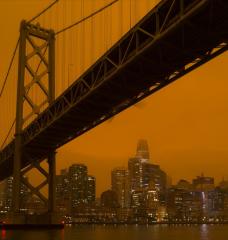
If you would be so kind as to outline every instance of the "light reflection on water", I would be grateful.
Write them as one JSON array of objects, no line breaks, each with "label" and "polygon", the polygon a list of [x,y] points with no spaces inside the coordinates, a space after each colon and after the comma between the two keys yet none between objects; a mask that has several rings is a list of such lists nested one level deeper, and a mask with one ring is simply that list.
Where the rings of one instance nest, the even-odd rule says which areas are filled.
[{"label": "light reflection on water", "polygon": [[6,239],[6,231],[7,230],[3,229],[1,231],[1,239],[4,240]]},{"label": "light reflection on water", "polygon": [[209,234],[208,236],[209,230],[209,226],[207,224],[203,224],[202,226],[201,224],[201,238],[204,240],[209,240]]},{"label": "light reflection on water", "polygon": [[129,240],[188,240],[228,240],[228,225],[203,225],[177,225],[167,226],[169,225],[139,226],[134,225],[130,226],[128,225],[116,226],[99,226],[95,225],[73,226],[66,226],[65,229],[59,230],[55,230],[43,231],[39,230],[35,231],[22,231],[24,230],[9,231],[1,230],[0,240],[75,240]]}]

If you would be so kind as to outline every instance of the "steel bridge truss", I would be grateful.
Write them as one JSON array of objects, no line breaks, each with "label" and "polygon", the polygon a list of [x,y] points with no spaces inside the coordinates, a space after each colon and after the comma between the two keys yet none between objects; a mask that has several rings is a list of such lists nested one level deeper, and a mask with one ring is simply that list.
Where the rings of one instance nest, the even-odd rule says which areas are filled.
[{"label": "steel bridge truss", "polygon": [[[54,45],[55,39],[54,32],[51,30],[42,29],[39,25],[34,25],[22,20],[20,31],[20,46],[19,55],[18,78],[17,103],[16,120],[16,129],[14,151],[13,180],[13,211],[16,213],[20,212],[20,194],[21,184],[25,185],[31,195],[35,195],[41,199],[51,212],[54,208],[54,193],[55,163],[55,152],[51,149],[48,157],[49,172],[40,166],[40,161],[33,161],[22,170],[23,153],[22,138],[22,133],[27,120],[34,116],[39,114],[43,107],[50,105],[53,102],[55,94],[54,80],[54,56]],[[29,171],[35,168],[45,177],[45,180],[35,187],[31,184],[25,176]],[[36,91],[40,91],[43,95],[39,103],[36,102],[34,96],[30,94],[32,87]],[[41,189],[47,185],[49,185],[49,200],[41,193]],[[31,157],[27,152],[27,160]],[[29,106],[29,110],[26,111],[26,105]]]},{"label": "steel bridge truss", "polygon": [[[206,6],[213,11],[217,8],[222,7],[227,7],[224,1],[202,0],[170,0],[168,1],[163,1],[145,17],[97,62],[87,71],[66,91],[60,97],[56,99],[55,103],[42,114],[29,126],[25,130],[23,134],[23,144],[27,144],[62,116],[88,96],[102,85],[109,81],[115,74],[123,69],[149,48],[158,46],[156,53],[156,61],[165,66],[170,65],[170,70],[162,76],[160,72],[154,77],[152,72],[151,77],[157,78],[147,83],[146,88],[142,89],[137,95],[127,99],[107,112],[94,121],[83,127],[63,141],[59,140],[59,144],[54,147],[58,147],[78,136],[111,117],[165,86],[227,50],[228,45],[227,38],[224,37],[223,41],[215,43],[213,41],[210,46],[205,46],[205,49],[197,45],[201,40],[197,38],[197,30],[199,26],[189,19],[202,8]],[[175,64],[175,55],[172,62],[166,61],[165,57],[167,48],[175,51],[178,56],[179,52],[186,55],[185,62]],[[190,29],[195,32],[195,49],[190,49],[188,45],[186,29]],[[181,33],[176,42],[169,42],[166,38],[170,33],[181,26]],[[216,33],[216,26],[207,26],[212,39],[215,34],[224,34],[218,29]],[[150,61],[151,73],[153,70],[153,60],[148,58],[146,61]],[[133,72],[133,74],[142,74],[143,66],[141,66],[141,70]],[[122,86],[119,90],[120,95],[125,93],[122,90],[126,87]],[[213,16],[207,15],[212,20]],[[162,45],[158,45],[162,42]]]}]

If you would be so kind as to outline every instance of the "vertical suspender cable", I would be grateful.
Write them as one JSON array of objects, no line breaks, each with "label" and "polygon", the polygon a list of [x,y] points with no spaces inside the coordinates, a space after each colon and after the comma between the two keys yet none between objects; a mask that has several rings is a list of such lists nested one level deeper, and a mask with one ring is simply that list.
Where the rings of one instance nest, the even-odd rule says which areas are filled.
[{"label": "vertical suspender cable", "polygon": [[130,7],[130,11],[129,18],[130,18],[129,29],[131,29],[132,22],[131,24],[132,18],[132,10],[131,12],[132,8],[132,0],[130,0],[129,4],[130,3],[129,9]]},{"label": "vertical suspender cable", "polygon": [[[66,58],[65,60],[66,43],[66,33],[64,33],[62,37],[63,37],[63,41],[62,54],[62,79],[61,83],[62,81],[62,85],[61,94],[64,90],[64,85],[66,73],[65,68],[66,61],[65,63]],[[67,2],[63,1],[63,26],[65,26],[66,22],[66,3]]]},{"label": "vertical suspender cable", "polygon": [[[90,44],[91,52],[91,62],[93,65],[94,59],[94,46],[93,48],[94,44],[94,38],[95,40],[94,31],[95,33],[94,26],[95,28],[94,23],[94,17],[91,17],[91,40]],[[94,9],[94,1],[92,1],[91,5],[92,3],[92,6],[91,8],[93,13]]]}]

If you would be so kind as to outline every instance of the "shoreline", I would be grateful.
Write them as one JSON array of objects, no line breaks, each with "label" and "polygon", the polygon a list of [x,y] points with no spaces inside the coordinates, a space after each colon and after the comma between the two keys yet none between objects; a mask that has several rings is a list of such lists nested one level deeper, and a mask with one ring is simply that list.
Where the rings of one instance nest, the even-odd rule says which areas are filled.
[{"label": "shoreline", "polygon": [[65,223],[65,225],[227,225],[228,223],[228,221],[224,222],[154,222],[148,223],[130,222],[73,222]]}]

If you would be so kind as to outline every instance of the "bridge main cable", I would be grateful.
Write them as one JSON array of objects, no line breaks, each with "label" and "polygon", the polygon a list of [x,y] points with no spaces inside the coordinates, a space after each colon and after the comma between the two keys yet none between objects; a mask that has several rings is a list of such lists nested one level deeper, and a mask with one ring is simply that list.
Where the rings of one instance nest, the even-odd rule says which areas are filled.
[{"label": "bridge main cable", "polygon": [[[16,53],[19,43],[20,38],[18,38],[15,49],[14,48],[13,54],[11,58],[11,59],[7,72],[5,79],[4,79],[2,87],[0,93],[0,99],[3,94],[6,84],[11,68],[15,57]],[[39,17],[43,14],[59,1],[60,0],[56,0],[48,6],[35,16],[27,22],[29,22],[30,23]]]},{"label": "bridge main cable", "polygon": [[[17,41],[16,45],[11,58],[10,63],[8,68],[7,73],[3,81],[3,83],[2,87],[0,91],[0,100],[4,92],[8,78],[9,75],[14,61],[17,50],[19,45],[20,37],[19,37]],[[56,0],[48,6],[39,13],[33,17],[33,18],[28,21],[30,23],[39,17],[43,14],[59,1],[60,0]],[[10,126],[10,127],[1,145],[0,146],[0,151],[3,148],[6,142],[9,137],[12,130],[15,124],[16,120],[16,118],[15,118]],[[39,69],[39,66],[38,67]]]},{"label": "bridge main cable", "polygon": [[58,2],[60,1],[58,0],[56,0],[48,6],[35,16],[31,19],[28,21],[30,23],[39,17],[52,7],[54,5]]},{"label": "bridge main cable", "polygon": [[5,79],[4,79],[2,87],[0,93],[0,98],[2,97],[6,84],[11,68],[13,64],[13,63],[17,50],[19,43],[19,39],[21,38],[18,38],[16,45],[11,58],[9,66],[7,72]]},{"label": "bridge main cable", "polygon": [[92,13],[86,17],[66,27],[58,31],[57,31],[55,35],[57,35],[66,31],[81,23],[97,14],[107,8],[111,6],[120,0],[115,0],[113,1],[101,8]]}]

